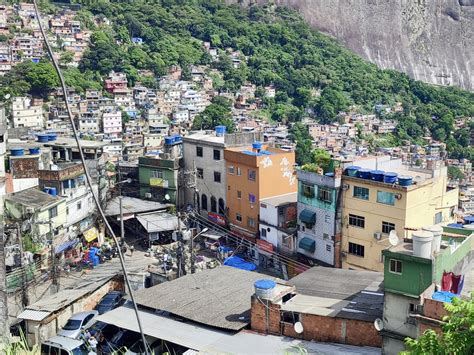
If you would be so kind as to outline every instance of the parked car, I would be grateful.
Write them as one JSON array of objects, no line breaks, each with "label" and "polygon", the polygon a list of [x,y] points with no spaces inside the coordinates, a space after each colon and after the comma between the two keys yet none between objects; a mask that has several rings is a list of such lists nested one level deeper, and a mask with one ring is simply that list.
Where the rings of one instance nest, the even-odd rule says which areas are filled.
[{"label": "parked car", "polygon": [[128,330],[120,329],[110,340],[100,348],[101,354],[110,354],[119,353],[123,352],[126,348],[131,347],[136,341],[140,339],[141,335],[139,333]]},{"label": "parked car", "polygon": [[96,310],[101,314],[105,313],[111,310],[116,308],[124,303],[125,301],[123,297],[124,295],[122,292],[118,291],[111,291],[105,295],[97,305],[94,310]]},{"label": "parked car", "polygon": [[92,326],[87,329],[87,331],[97,339],[99,340],[102,336],[105,340],[109,341],[120,329],[117,326],[110,324],[105,323],[100,321],[96,321]]},{"label": "parked car", "polygon": [[[148,347],[148,353],[151,354],[160,354],[164,352],[163,340],[154,338],[147,336],[146,335],[146,339]],[[125,355],[140,355],[145,354],[145,349],[143,345],[142,339],[140,337],[133,345],[129,347],[125,353]]]},{"label": "parked car", "polygon": [[41,355],[59,355],[57,354],[66,355],[85,355],[89,354],[89,350],[86,345],[82,340],[73,339],[68,337],[59,336],[55,336],[41,343]]},{"label": "parked car", "polygon": [[92,311],[82,312],[72,315],[71,317],[64,326],[58,333],[58,335],[75,339],[79,338],[83,330],[89,327],[94,323],[94,319],[99,313],[95,310]]}]

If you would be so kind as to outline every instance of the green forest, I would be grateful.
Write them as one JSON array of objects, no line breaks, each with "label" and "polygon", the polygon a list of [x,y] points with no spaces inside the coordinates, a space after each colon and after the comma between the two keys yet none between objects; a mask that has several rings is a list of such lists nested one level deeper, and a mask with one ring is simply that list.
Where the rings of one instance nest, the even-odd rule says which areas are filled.
[{"label": "green forest", "polygon": [[[76,0],[81,6],[77,16],[93,32],[91,48],[85,55],[78,69],[67,69],[66,74],[67,82],[79,90],[100,86],[100,78],[112,70],[127,72],[131,84],[142,79],[137,72],[141,69],[151,69],[158,76],[165,74],[169,66],[177,64],[183,68],[183,77],[189,76],[189,64],[203,64],[221,70],[224,78],[217,83],[218,90],[235,92],[244,82],[249,81],[258,86],[257,95],[262,95],[262,87],[272,84],[277,88],[276,98],[263,98],[266,109],[273,120],[290,124],[309,116],[324,124],[336,121],[338,112],[355,107],[359,112],[372,113],[376,105],[391,105],[402,101],[403,112],[385,116],[400,121],[392,141],[395,145],[405,140],[422,143],[422,137],[430,134],[436,139],[446,142],[448,151],[452,157],[474,159],[474,148],[469,146],[470,129],[454,130],[455,118],[474,117],[474,94],[454,87],[438,87],[413,80],[406,75],[393,70],[381,70],[352,53],[329,37],[311,29],[295,11],[275,6],[242,8],[238,6],[229,6],[218,0],[150,0],[108,1]],[[58,84],[49,75],[47,64],[35,66],[29,63],[18,67],[0,80],[12,94],[38,93],[38,85],[49,88]],[[239,51],[248,59],[236,69],[225,49],[229,47]],[[203,48],[202,41],[209,42],[220,50],[219,62],[212,62],[210,56]],[[96,27],[92,16],[103,16],[111,21],[111,26]],[[309,138],[297,126],[300,145]],[[145,43],[139,46],[132,44],[131,37],[141,37]],[[20,80],[25,72],[30,76],[30,80]],[[157,83],[147,78],[146,84],[153,86]]]}]

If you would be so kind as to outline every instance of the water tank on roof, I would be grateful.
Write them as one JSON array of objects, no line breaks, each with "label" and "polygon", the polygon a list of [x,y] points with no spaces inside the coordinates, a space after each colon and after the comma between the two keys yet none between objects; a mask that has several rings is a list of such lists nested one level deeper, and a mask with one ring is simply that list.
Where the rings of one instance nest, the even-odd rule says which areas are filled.
[{"label": "water tank on roof", "polygon": [[258,151],[262,148],[262,143],[258,141],[254,141],[256,142],[252,143],[252,148]]},{"label": "water tank on roof", "polygon": [[393,172],[386,172],[384,175],[384,183],[386,183],[393,184],[397,182],[397,180],[398,174]]},{"label": "water tank on roof", "polygon": [[413,247],[413,254],[418,257],[427,259],[431,259],[431,254],[433,238],[433,233],[426,231],[415,231],[412,233]]},{"label": "water tank on roof", "polygon": [[43,188],[43,190],[46,194],[47,193],[52,196],[57,196],[57,189],[54,187],[47,187]]},{"label": "water tank on roof", "polygon": [[346,168],[346,173],[347,175],[352,177],[356,177],[358,176],[358,172],[361,168],[358,166],[351,166]]},{"label": "water tank on roof", "polygon": [[431,226],[423,227],[422,230],[424,231],[431,232],[433,235],[433,240],[432,244],[431,253],[436,252],[436,253],[440,251],[441,241],[442,237],[443,229],[441,226],[437,225],[433,225]]},{"label": "water tank on roof", "polygon": [[401,186],[406,186],[404,187],[411,186],[413,182],[413,178],[410,176],[399,176],[398,179],[398,184]]},{"label": "water tank on roof", "polygon": [[215,132],[216,136],[224,136],[224,135],[226,132],[226,126],[220,125],[221,126],[216,126],[215,128]]},{"label": "water tank on roof", "polygon": [[38,134],[37,137],[38,142],[44,143],[48,142],[49,138],[48,140],[48,134]]},{"label": "water tank on roof", "polygon": [[48,141],[56,141],[57,139],[57,134],[53,132],[49,132],[51,133],[48,133]]},{"label": "water tank on roof", "polygon": [[260,298],[263,299],[271,299],[274,295],[274,291],[277,283],[272,280],[266,279],[261,279],[263,280],[258,280],[254,283],[255,291],[255,295]]},{"label": "water tank on roof", "polygon": [[164,138],[165,142],[165,145],[172,145],[174,142],[174,137],[166,137]]},{"label": "water tank on roof", "polygon": [[37,148],[30,148],[29,151],[30,155],[35,155],[40,154],[40,148],[36,147]]},{"label": "water tank on roof", "polygon": [[371,177],[373,181],[376,181],[383,182],[384,178],[384,174],[385,172],[381,170],[372,170],[371,173]]},{"label": "water tank on roof", "polygon": [[176,135],[172,138],[174,138],[174,143],[177,143],[182,142],[182,138],[181,135]]},{"label": "water tank on roof", "polygon": [[365,169],[360,169],[358,172],[358,177],[364,179],[366,179],[370,180],[371,178],[371,171],[372,170],[368,169],[363,168]]},{"label": "water tank on roof", "polygon": [[10,150],[11,156],[23,156],[24,154],[24,149],[22,148],[13,148],[11,149]]}]

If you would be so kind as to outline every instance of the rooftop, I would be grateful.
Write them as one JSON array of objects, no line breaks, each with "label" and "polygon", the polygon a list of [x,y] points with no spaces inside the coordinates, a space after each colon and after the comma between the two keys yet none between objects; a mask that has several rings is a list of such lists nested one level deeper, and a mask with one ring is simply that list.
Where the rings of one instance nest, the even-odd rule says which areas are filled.
[{"label": "rooftop", "polygon": [[5,199],[13,203],[20,204],[24,206],[30,206],[36,208],[45,208],[53,205],[58,203],[64,199],[58,196],[53,196],[40,190],[35,187],[27,189],[7,195]]},{"label": "rooftop", "polygon": [[254,282],[260,279],[270,279],[267,275],[242,270],[226,266],[222,266],[215,269],[208,269],[195,274],[189,274],[175,280],[157,285],[153,287],[137,291],[135,295],[136,302],[142,306],[164,311],[205,325],[232,330],[238,330],[247,326],[250,322],[251,297],[254,293]]},{"label": "rooftop", "polygon": [[275,206],[286,205],[292,203],[296,203],[298,194],[297,192],[293,192],[295,193],[291,193],[277,196],[273,197],[265,198],[260,200],[261,202],[277,207]]},{"label": "rooftop", "polygon": [[[156,211],[160,210],[164,210],[172,206],[172,204],[164,204],[126,196],[122,196],[122,206],[124,215]],[[105,212],[105,216],[116,216],[120,214],[120,206],[119,197],[115,197],[108,202]]]},{"label": "rooftop", "polygon": [[166,231],[173,231],[178,229],[178,217],[169,213],[165,212],[155,212],[153,213],[143,214],[136,216],[137,219],[140,223],[145,229],[148,233],[152,233]]},{"label": "rooftop", "polygon": [[293,278],[288,282],[296,287],[296,291],[299,295],[285,304],[285,308],[305,309],[314,314],[343,318],[363,320],[370,321],[382,316],[383,310],[383,273],[378,272],[349,270],[321,267],[313,267]]}]

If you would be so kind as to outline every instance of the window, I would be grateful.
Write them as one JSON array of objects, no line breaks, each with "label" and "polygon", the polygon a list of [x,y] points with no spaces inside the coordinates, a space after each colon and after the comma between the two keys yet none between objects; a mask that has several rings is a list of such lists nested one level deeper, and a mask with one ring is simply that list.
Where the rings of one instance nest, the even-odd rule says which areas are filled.
[{"label": "window", "polygon": [[201,157],[203,157],[203,148],[198,146],[196,148],[196,156]]},{"label": "window", "polygon": [[223,199],[221,198],[219,198],[218,202],[218,206],[219,210],[218,213],[223,214],[225,214],[225,204]]},{"label": "window", "polygon": [[434,223],[437,224],[441,223],[442,221],[442,212],[439,212],[435,214]]},{"label": "window", "polygon": [[391,233],[389,232],[395,229],[395,224],[388,222],[382,221],[382,233],[387,234]]},{"label": "window", "polygon": [[82,208],[82,203],[80,200],[77,204],[77,210],[81,210]]},{"label": "window", "polygon": [[241,168],[239,167],[237,167],[237,176],[241,176],[242,175]]},{"label": "window", "polygon": [[392,273],[398,274],[402,274],[402,261],[395,259],[390,259],[390,267],[389,271]]},{"label": "window", "polygon": [[221,173],[219,172],[214,172],[214,182],[216,182],[220,183],[221,181]]},{"label": "window", "polygon": [[253,227],[251,228],[255,227],[255,219],[250,217],[248,217],[247,222],[248,227]]},{"label": "window", "polygon": [[332,250],[332,248],[330,244],[326,244],[326,250],[327,252],[331,252]]},{"label": "window", "polygon": [[250,193],[249,196],[249,202],[252,203],[256,203],[256,197],[255,195]]},{"label": "window", "polygon": [[390,192],[381,191],[377,191],[377,202],[380,203],[390,205],[395,205],[395,194]]},{"label": "window", "polygon": [[236,219],[238,222],[242,222],[242,218],[241,214],[237,213],[236,214]]},{"label": "window", "polygon": [[237,191],[237,198],[240,199],[241,199],[242,194],[241,191]]},{"label": "window", "polygon": [[331,219],[331,215],[325,215],[325,222],[327,223],[331,223],[332,222]]},{"label": "window", "polygon": [[314,196],[314,187],[311,185],[309,185],[302,183],[301,188],[302,186],[302,192],[303,196],[310,198],[313,198]]},{"label": "window", "polygon": [[249,169],[248,172],[248,180],[255,181],[256,179],[256,171],[252,169]]},{"label": "window", "polygon": [[204,169],[200,168],[195,169],[197,170],[197,178],[202,179],[203,179],[203,170]]},{"label": "window", "polygon": [[325,202],[331,203],[332,201],[331,190],[329,189],[319,187],[318,190],[318,199]]},{"label": "window", "polygon": [[228,173],[232,175],[235,173],[235,169],[233,165],[230,165],[228,168]]},{"label": "window", "polygon": [[266,228],[261,228],[261,237],[262,237],[266,238],[267,234],[267,232]]},{"label": "window", "polygon": [[150,177],[152,178],[163,179],[163,172],[161,171],[156,170],[152,170],[150,173]]},{"label": "window", "polygon": [[58,215],[57,206],[50,208],[49,211],[49,217],[50,219],[56,217]]},{"label": "window", "polygon": [[213,151],[213,156],[214,160],[220,160],[220,151],[215,149]]},{"label": "window", "polygon": [[204,193],[201,197],[201,207],[203,210],[207,210],[208,208],[207,201],[207,197]]},{"label": "window", "polygon": [[365,217],[349,214],[349,225],[362,228],[365,228]]},{"label": "window", "polygon": [[365,249],[366,248],[362,245],[357,244],[349,242],[349,253],[357,256],[364,257]]},{"label": "window", "polygon": [[353,193],[353,197],[359,198],[360,199],[369,200],[369,189],[367,188],[356,186],[354,186]]},{"label": "window", "polygon": [[215,197],[213,195],[211,198],[211,212],[212,212],[216,213],[217,211],[217,201]]}]

